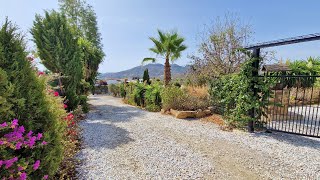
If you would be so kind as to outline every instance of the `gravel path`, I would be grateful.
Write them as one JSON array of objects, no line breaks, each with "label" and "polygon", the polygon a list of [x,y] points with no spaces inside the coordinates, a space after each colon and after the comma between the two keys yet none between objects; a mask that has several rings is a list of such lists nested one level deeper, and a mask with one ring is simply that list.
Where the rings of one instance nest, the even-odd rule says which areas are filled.
[{"label": "gravel path", "polygon": [[197,179],[320,179],[320,139],[299,136],[279,133],[257,133],[251,134],[238,131],[232,132],[221,131],[214,123],[207,123],[197,120],[181,120],[158,113],[147,112],[131,106],[123,104],[120,99],[102,95],[90,97],[90,103],[93,107],[86,120],[81,122],[83,141],[83,149],[79,152],[78,157],[82,163],[77,169],[79,179]]}]

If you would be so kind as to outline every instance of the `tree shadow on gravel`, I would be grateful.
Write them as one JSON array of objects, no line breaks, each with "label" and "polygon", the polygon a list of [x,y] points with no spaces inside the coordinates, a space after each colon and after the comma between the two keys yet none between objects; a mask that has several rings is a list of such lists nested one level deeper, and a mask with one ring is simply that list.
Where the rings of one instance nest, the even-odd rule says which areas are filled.
[{"label": "tree shadow on gravel", "polygon": [[87,121],[83,121],[81,124],[86,128],[82,135],[84,139],[86,144],[85,145],[91,148],[96,149],[105,148],[110,149],[114,149],[118,147],[119,146],[127,144],[134,141],[135,140],[129,137],[130,133],[126,130],[122,128],[116,126],[112,124],[109,124],[101,123],[101,120],[91,120]]},{"label": "tree shadow on gravel", "polygon": [[89,120],[101,120],[105,122],[118,123],[124,122],[128,122],[139,116],[143,115],[144,112],[141,110],[135,107],[125,106],[102,105],[94,105],[94,108],[88,113],[87,118]]},{"label": "tree shadow on gravel", "polygon": [[320,149],[320,139],[318,138],[314,138],[298,135],[289,134],[285,133],[277,132],[274,132],[270,133],[254,133],[254,136],[259,137],[266,137],[273,138],[277,140],[282,142],[286,142],[295,146],[308,147],[315,149]]}]

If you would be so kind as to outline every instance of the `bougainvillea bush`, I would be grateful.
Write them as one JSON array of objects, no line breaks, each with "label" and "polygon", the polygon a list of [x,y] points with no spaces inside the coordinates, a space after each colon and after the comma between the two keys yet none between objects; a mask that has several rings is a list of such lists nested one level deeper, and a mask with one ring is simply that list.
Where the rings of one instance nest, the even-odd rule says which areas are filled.
[{"label": "bougainvillea bush", "polygon": [[[0,176],[2,180],[11,179],[16,179],[25,180],[29,176],[38,172],[42,167],[41,160],[36,158],[36,156],[32,153],[36,150],[43,150],[47,143],[47,142],[43,140],[43,133],[35,133],[32,131],[27,132],[24,126],[20,126],[17,119],[15,119],[10,122],[3,122],[0,126]],[[43,175],[42,179],[47,179],[49,175]]]},{"label": "bougainvillea bush", "polygon": [[[27,54],[25,50],[23,36],[18,31],[16,26],[15,26],[7,20],[0,29],[0,125],[11,119],[19,118],[19,124],[24,127],[25,132],[33,131],[35,134],[42,133],[43,138],[48,144],[41,148],[34,148],[30,151],[25,149],[21,153],[24,155],[32,156],[35,160],[40,160],[41,164],[40,168],[33,172],[29,175],[30,179],[41,179],[45,175],[53,176],[57,171],[62,161],[64,152],[65,130],[67,125],[64,119],[66,115],[61,98],[55,96],[54,92],[50,91],[50,89],[47,85],[46,80],[42,73],[39,73],[33,69],[30,60],[26,58]],[[16,157],[4,157],[7,159]]]}]

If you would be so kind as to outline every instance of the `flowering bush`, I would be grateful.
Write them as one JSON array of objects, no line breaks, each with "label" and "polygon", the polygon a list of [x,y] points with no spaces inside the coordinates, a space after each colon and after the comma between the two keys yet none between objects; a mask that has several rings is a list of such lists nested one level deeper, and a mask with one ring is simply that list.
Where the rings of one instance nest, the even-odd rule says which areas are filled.
[{"label": "flowering bush", "polygon": [[[41,160],[37,159],[35,160],[32,153],[25,153],[30,152],[37,148],[41,148],[47,144],[47,142],[43,140],[43,134],[41,133],[34,134],[31,130],[26,134],[24,126],[19,126],[17,118],[10,123],[5,122],[0,125],[0,178],[4,180],[9,179],[18,179],[23,180],[27,179],[28,175],[35,171],[39,169],[41,164]],[[45,175],[42,179],[47,179],[49,175]],[[32,154],[29,157],[28,154]]]}]

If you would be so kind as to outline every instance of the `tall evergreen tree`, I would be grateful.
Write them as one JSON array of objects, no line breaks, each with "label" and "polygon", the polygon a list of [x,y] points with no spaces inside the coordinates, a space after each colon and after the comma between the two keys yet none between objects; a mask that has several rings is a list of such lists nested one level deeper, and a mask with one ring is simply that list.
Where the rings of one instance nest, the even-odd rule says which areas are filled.
[{"label": "tall evergreen tree", "polygon": [[93,88],[95,83],[97,75],[99,64],[102,62],[105,55],[102,49],[103,47],[101,42],[102,40],[101,35],[99,32],[96,13],[94,12],[93,7],[88,4],[83,0],[59,0],[61,12],[65,14],[71,23],[72,25],[76,27],[78,36],[82,38],[81,39],[80,44],[83,55],[83,62],[85,66],[85,80],[90,83]]},{"label": "tall evergreen tree", "polygon": [[143,82],[148,84],[152,84],[150,82],[150,78],[149,74],[148,69],[145,69],[144,71],[143,78]]},{"label": "tall evergreen tree", "polygon": [[50,12],[46,11],[44,17],[37,15],[31,32],[38,49],[39,56],[46,68],[55,73],[58,73],[63,75],[62,83],[64,87],[66,96],[68,101],[68,107],[71,110],[76,108],[80,102],[79,96],[82,94],[81,89],[82,84],[81,84],[84,74],[83,68],[84,64],[82,56],[82,52],[79,47],[78,42],[79,38],[76,36],[75,31],[68,23],[66,16],[62,14],[55,11]]},{"label": "tall evergreen tree", "polygon": [[[17,27],[13,25],[7,20],[0,29],[0,116],[1,114],[0,122],[9,121],[15,118],[19,119],[19,124],[24,126],[26,132],[32,130],[36,133],[43,132],[45,139],[49,144],[42,149],[30,150],[22,150],[17,154],[12,154],[15,156],[33,157],[41,160],[42,168],[33,173],[30,177],[32,179],[41,179],[45,174],[54,175],[62,159],[63,149],[64,149],[62,144],[64,129],[66,125],[63,118],[67,115],[62,107],[62,102],[48,93],[46,85],[45,79],[37,77],[37,73],[33,70],[30,62],[26,58],[25,44],[22,35],[17,32]],[[0,159],[4,159],[2,158],[0,152]]]}]

